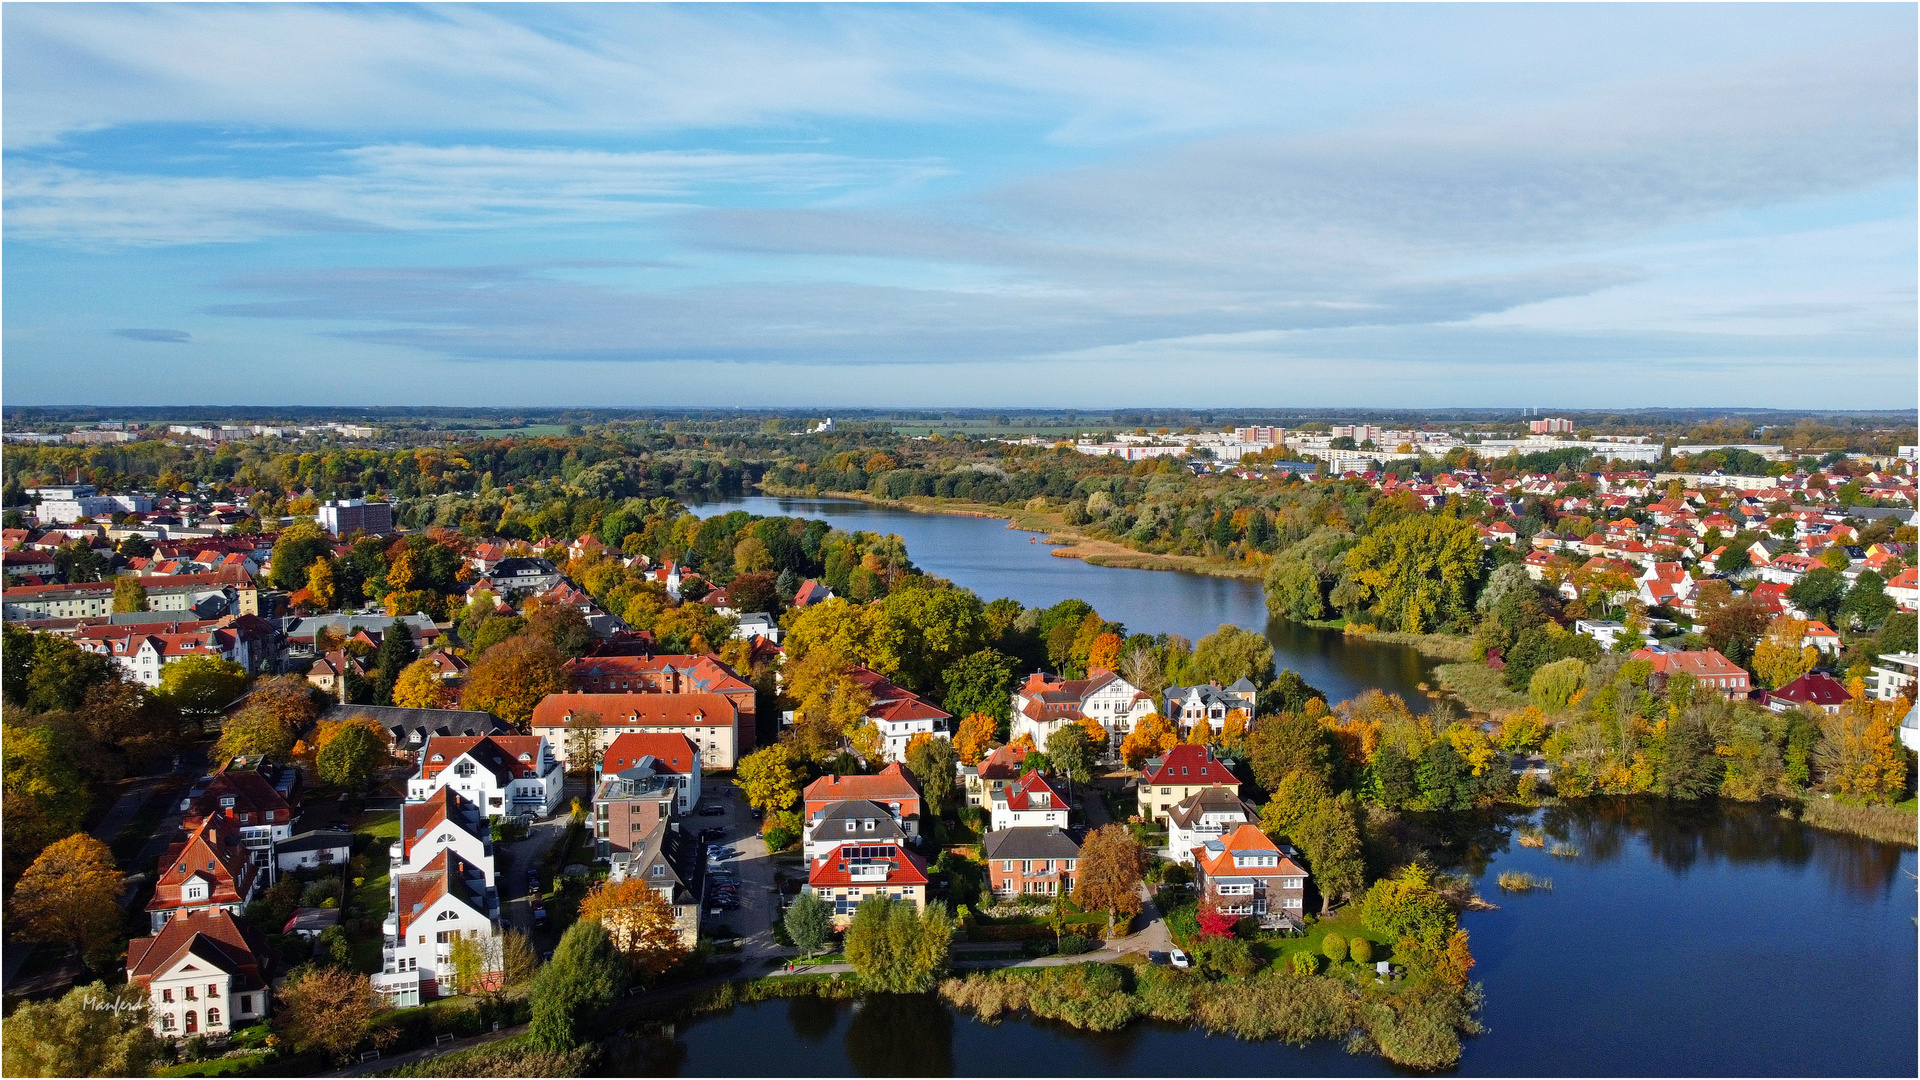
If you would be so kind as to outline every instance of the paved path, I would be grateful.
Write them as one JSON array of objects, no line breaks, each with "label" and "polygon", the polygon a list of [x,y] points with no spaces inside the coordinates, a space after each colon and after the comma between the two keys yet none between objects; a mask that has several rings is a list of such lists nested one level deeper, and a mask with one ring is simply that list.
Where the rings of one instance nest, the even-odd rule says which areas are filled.
[{"label": "paved path", "polygon": [[496,887],[501,903],[502,917],[523,932],[531,934],[534,926],[533,912],[528,900],[528,871],[542,866],[548,853],[565,835],[571,816],[563,811],[548,819],[532,823],[524,839],[496,846]]}]

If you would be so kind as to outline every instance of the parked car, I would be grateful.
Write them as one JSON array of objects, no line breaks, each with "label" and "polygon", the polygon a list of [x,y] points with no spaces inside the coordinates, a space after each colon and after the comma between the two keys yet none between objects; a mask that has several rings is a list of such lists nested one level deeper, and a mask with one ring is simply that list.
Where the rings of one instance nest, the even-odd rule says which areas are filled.
[{"label": "parked car", "polygon": [[1178,947],[1171,949],[1170,957],[1172,966],[1176,968],[1186,969],[1191,967],[1191,960],[1188,954]]},{"label": "parked car", "polygon": [[703,805],[698,812],[698,816],[704,816],[708,817],[719,816],[725,816],[726,811],[723,807],[716,805]]}]

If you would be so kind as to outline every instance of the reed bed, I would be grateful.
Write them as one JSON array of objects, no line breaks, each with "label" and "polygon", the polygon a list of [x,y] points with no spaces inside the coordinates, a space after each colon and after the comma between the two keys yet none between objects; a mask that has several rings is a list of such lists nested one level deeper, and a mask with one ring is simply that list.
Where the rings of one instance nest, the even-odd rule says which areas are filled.
[{"label": "reed bed", "polygon": [[1552,879],[1536,876],[1528,872],[1509,871],[1501,873],[1498,877],[1498,885],[1504,892],[1524,892],[1534,890],[1542,890],[1551,891],[1553,887]]}]

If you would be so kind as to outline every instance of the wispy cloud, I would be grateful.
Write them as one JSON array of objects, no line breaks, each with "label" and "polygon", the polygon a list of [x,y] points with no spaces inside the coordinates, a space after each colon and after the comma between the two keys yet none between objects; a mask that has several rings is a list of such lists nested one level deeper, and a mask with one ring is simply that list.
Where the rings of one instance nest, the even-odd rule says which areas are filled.
[{"label": "wispy cloud", "polygon": [[150,328],[122,328],[111,331],[113,335],[137,341],[160,343],[189,343],[192,337],[190,332],[172,329]]}]

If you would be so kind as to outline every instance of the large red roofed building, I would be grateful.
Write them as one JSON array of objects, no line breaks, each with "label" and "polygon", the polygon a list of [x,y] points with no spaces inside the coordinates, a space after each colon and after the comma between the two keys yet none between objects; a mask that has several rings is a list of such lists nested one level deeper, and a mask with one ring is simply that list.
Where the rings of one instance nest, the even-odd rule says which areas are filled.
[{"label": "large red roofed building", "polygon": [[1844,685],[1832,676],[1821,672],[1811,672],[1768,694],[1768,705],[1773,711],[1782,712],[1798,707],[1829,713],[1837,713],[1852,697]]},{"label": "large red roofed building", "polygon": [[913,738],[922,734],[943,738],[951,738],[952,715],[867,668],[855,665],[848,675],[866,690],[873,702],[865,715],[878,727],[882,740],[882,756],[884,760],[897,763],[905,761],[907,747]]},{"label": "large red roofed building", "polygon": [[210,817],[223,818],[250,852],[252,860],[272,876],[277,843],[291,838],[293,823],[299,812],[303,773],[299,768],[272,763],[256,757],[236,757],[194,786],[183,804],[182,827],[192,831]]},{"label": "large red roofed building", "polygon": [[235,828],[222,817],[209,817],[189,832],[187,839],[171,846],[157,867],[154,895],[146,906],[152,931],[158,932],[170,919],[185,911],[217,909],[239,914],[253,898],[257,884],[266,873],[252,861]]},{"label": "large red roofed building", "polygon": [[1752,688],[1748,672],[1729,660],[1716,650],[1710,649],[1696,651],[1668,652],[1644,648],[1633,652],[1630,659],[1650,661],[1654,674],[1665,679],[1681,673],[1692,675],[1696,688],[1710,690],[1731,700],[1748,696]]},{"label": "large red roofed building", "polygon": [[1303,919],[1306,873],[1254,824],[1243,824],[1224,836],[1192,850],[1196,891],[1203,904],[1210,901],[1226,914],[1257,919],[1264,927],[1305,925]]},{"label": "large red roofed building", "polygon": [[626,692],[618,693],[569,693],[549,695],[535,706],[530,729],[545,738],[563,762],[569,753],[569,722],[587,713],[599,717],[596,749],[603,754],[620,734],[627,732],[647,732],[684,735],[701,749],[706,768],[732,769],[738,761],[740,729],[743,723],[733,698],[719,693],[676,693]]},{"label": "large red roofed building", "polygon": [[840,844],[810,864],[807,890],[833,906],[835,926],[845,927],[861,901],[872,895],[888,895],[912,904],[918,910],[924,910],[928,882],[925,865],[919,857],[897,841],[868,843],[851,842]]},{"label": "large red roofed building", "polygon": [[[454,988],[446,984],[453,974],[452,943],[466,938],[480,945],[482,956],[498,956],[492,944],[499,931],[497,894],[486,885],[481,869],[450,850],[442,850],[418,872],[394,878],[391,887],[393,907],[383,927],[386,937],[384,970],[373,978],[374,988],[400,1006],[418,1005]],[[481,973],[481,986],[489,990],[500,985],[498,970]]]},{"label": "large red roofed building", "polygon": [[1214,758],[1209,747],[1184,744],[1171,749],[1163,758],[1148,762],[1139,781],[1138,803],[1142,820],[1154,821],[1164,818],[1170,810],[1194,794],[1211,787],[1225,788],[1230,794],[1238,794],[1240,780],[1221,762]]},{"label": "large red roofed building", "polygon": [[423,802],[440,786],[450,786],[489,817],[512,815],[543,816],[552,812],[561,802],[565,767],[553,757],[545,738],[537,734],[528,736],[502,735],[433,737],[420,752],[420,770],[408,781],[408,801]]},{"label": "large red roofed building", "polygon": [[261,935],[224,909],[181,912],[151,936],[127,942],[127,982],[148,992],[151,1029],[161,1037],[177,1038],[195,1035],[222,1036],[256,1023],[269,1014],[270,953]]},{"label": "large red roofed building", "polygon": [[918,779],[903,765],[893,762],[874,775],[833,775],[821,777],[807,786],[803,797],[808,828],[836,803],[852,800],[866,800],[887,808],[908,836],[917,835],[922,808],[922,798]]},{"label": "large red roofed building", "polygon": [[677,789],[676,812],[682,815],[691,813],[701,796],[702,762],[700,749],[692,740],[680,733],[624,732],[615,738],[604,753],[597,769],[599,776],[616,775],[645,766],[657,778]]}]

